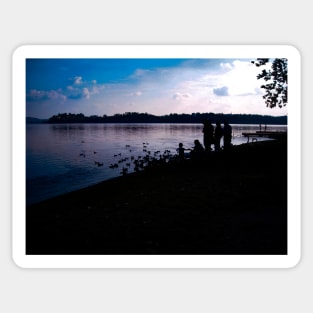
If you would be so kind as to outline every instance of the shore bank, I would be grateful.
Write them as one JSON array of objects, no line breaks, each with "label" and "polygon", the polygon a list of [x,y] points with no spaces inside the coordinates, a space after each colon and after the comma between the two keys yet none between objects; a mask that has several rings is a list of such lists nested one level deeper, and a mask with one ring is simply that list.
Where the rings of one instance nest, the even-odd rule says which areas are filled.
[{"label": "shore bank", "polygon": [[92,255],[103,254],[110,255],[135,254],[139,255],[150,254],[199,254],[232,254],[287,254],[287,139],[283,138],[275,141],[259,142],[234,147],[229,151],[210,155],[202,162],[186,162],[154,167],[144,171],[109,180],[91,187],[73,192],[30,206],[26,208],[26,254],[88,254]]}]

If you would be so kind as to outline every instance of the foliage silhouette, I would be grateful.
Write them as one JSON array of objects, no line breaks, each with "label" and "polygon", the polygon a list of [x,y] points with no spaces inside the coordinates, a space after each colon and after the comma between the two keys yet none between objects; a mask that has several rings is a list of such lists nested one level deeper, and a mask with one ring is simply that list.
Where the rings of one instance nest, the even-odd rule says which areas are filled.
[{"label": "foliage silhouette", "polygon": [[[287,59],[283,58],[274,59],[272,64],[271,69],[267,70],[263,69],[261,73],[257,75],[257,79],[264,79],[266,83],[260,87],[265,90],[266,94],[263,97],[267,106],[268,107],[273,108],[277,106],[282,107],[287,105],[288,99],[287,90],[288,92],[288,66]],[[259,58],[258,57],[257,61],[250,61],[258,67],[266,65],[271,59]]]}]

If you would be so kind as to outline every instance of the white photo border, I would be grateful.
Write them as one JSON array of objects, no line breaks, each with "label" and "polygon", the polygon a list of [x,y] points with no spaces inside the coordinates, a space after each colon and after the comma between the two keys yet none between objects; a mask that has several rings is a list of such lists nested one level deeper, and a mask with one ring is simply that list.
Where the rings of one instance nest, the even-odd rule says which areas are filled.
[{"label": "white photo border", "polygon": [[[295,47],[288,45],[26,45],[17,48],[13,53],[12,61],[12,165],[12,257],[16,265],[22,268],[181,268],[290,268],[295,266],[299,263],[301,256],[301,57],[299,52]],[[269,56],[275,58],[288,58],[288,64],[288,224],[288,255],[282,255],[74,255],[26,255],[25,201],[26,197],[25,157],[26,149],[25,137],[26,133],[26,87],[26,59],[31,58],[252,58],[257,58],[264,56]]]}]

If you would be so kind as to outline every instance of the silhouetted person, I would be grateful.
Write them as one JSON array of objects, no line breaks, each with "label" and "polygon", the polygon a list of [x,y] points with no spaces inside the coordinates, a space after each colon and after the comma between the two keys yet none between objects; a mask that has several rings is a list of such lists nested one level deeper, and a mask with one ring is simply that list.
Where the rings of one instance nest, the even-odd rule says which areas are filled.
[{"label": "silhouetted person", "polygon": [[211,151],[211,145],[214,144],[214,128],[210,121],[206,120],[203,120],[202,122],[204,126],[202,131],[203,133],[203,140],[204,146],[206,151],[209,152]]},{"label": "silhouetted person", "polygon": [[232,128],[228,123],[226,120],[224,123],[224,149],[227,150],[231,147],[232,132]]},{"label": "silhouetted person", "polygon": [[217,152],[221,150],[220,143],[220,141],[223,136],[224,131],[222,127],[221,128],[221,124],[220,122],[216,122],[215,133],[214,131],[214,136],[215,142],[214,140],[215,146],[215,151],[217,151]]},{"label": "silhouetted person", "polygon": [[182,161],[185,159],[185,151],[189,150],[189,151],[192,149],[185,148],[183,147],[183,143],[179,143],[179,147],[177,148],[178,156],[179,160]]},{"label": "silhouetted person", "polygon": [[191,151],[191,158],[194,160],[199,160],[203,159],[204,154],[205,150],[203,146],[202,145],[199,140],[195,140],[194,142],[194,146],[192,150]]}]

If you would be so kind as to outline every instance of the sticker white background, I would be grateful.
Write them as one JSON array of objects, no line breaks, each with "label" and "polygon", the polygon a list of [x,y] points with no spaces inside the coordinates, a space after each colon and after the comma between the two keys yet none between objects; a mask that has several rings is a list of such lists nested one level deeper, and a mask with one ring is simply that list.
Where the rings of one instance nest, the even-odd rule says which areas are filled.
[{"label": "sticker white background", "polygon": [[[2,120],[0,124],[2,136],[1,173],[1,187],[2,203],[0,212],[1,250],[0,259],[1,279],[0,288],[2,297],[0,308],[2,312],[104,312],[124,312],[128,311],[145,312],[280,312],[313,311],[310,286],[313,274],[313,251],[311,241],[313,230],[311,226],[313,218],[311,188],[313,150],[311,146],[311,121],[313,114],[310,83],[313,64],[313,46],[308,37],[308,29],[313,28],[308,1],[290,3],[263,1],[261,7],[255,7],[249,1],[209,3],[196,0],[189,4],[164,1],[153,3],[142,1],[134,1],[123,3],[119,1],[102,4],[90,2],[75,6],[70,2],[39,3],[32,0],[24,2],[14,0],[4,4],[0,22],[2,33],[1,61]],[[296,267],[289,269],[216,269],[170,270],[166,269],[152,270],[121,270],[37,269],[21,269],[14,264],[12,257],[12,164],[12,77],[12,54],[17,47],[27,44],[291,44],[300,51],[302,59],[301,154],[302,166],[301,187],[302,226],[301,261]]]}]

